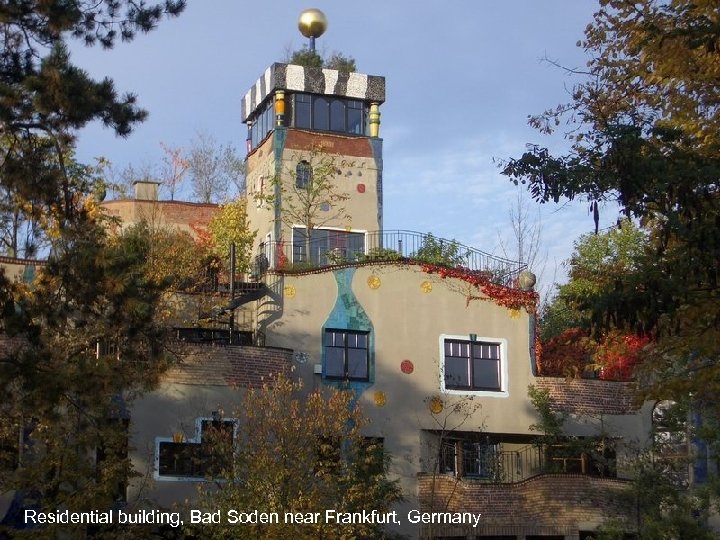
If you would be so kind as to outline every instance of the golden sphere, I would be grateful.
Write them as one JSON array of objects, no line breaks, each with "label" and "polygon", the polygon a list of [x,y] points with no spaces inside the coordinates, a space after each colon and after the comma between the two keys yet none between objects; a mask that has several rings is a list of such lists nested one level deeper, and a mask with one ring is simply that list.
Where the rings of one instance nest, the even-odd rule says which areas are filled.
[{"label": "golden sphere", "polygon": [[301,12],[298,22],[298,27],[303,36],[310,38],[318,38],[324,33],[328,25],[327,19],[324,13],[318,9],[314,8],[310,8]]}]

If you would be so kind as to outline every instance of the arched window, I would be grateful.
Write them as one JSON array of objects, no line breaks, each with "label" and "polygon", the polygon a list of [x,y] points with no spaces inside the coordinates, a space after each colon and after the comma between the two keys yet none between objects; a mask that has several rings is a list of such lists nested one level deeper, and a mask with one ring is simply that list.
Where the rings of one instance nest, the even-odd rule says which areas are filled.
[{"label": "arched window", "polygon": [[300,161],[296,167],[296,176],[295,181],[297,189],[306,189],[312,179],[313,169],[309,162],[304,160]]}]

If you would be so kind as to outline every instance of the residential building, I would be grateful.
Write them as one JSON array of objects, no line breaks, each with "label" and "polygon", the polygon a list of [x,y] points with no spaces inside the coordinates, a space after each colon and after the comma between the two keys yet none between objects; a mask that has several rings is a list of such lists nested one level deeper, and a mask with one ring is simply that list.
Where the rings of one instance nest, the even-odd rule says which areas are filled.
[{"label": "residential building", "polygon": [[[177,461],[179,453],[191,445],[200,452],[203,430],[220,411],[232,411],[235,389],[276,371],[292,370],[310,389],[332,386],[352,389],[370,422],[366,435],[380,439],[391,457],[390,475],[400,481],[407,500],[398,507],[401,533],[426,538],[579,538],[580,531],[592,531],[609,517],[624,514],[612,504],[628,473],[625,469],[632,448],[648,444],[652,406],[635,404],[633,383],[537,377],[536,299],[530,276],[520,265],[465,246],[418,233],[382,230],[382,145],[379,108],[385,97],[384,77],[273,63],[243,98],[243,119],[248,125],[248,219],[257,231],[255,279],[265,288],[243,307],[253,311],[252,347],[208,347],[199,357],[172,370],[159,389],[141,399],[134,408],[131,433],[135,464],[154,479],[146,495],[165,504],[188,496],[202,474]],[[556,411],[567,413],[565,436],[588,442],[581,450],[564,443],[544,447],[535,428],[540,419],[528,395],[529,385],[548,391]],[[477,525],[410,523],[414,511],[472,512],[483,515]],[[310,183],[327,179],[331,184],[304,210],[297,211]],[[241,370],[255,374],[240,381]]]}]

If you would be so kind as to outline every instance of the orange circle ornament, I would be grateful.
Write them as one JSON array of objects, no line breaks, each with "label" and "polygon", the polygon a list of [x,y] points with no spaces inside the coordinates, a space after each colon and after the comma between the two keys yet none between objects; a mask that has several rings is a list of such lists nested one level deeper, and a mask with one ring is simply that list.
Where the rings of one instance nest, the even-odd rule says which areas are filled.
[{"label": "orange circle ornament", "polygon": [[374,400],[375,405],[379,407],[383,407],[386,403],[386,394],[382,391],[376,391],[373,398]]},{"label": "orange circle ornament", "polygon": [[376,275],[371,275],[367,280],[367,284],[369,288],[374,290],[379,288],[381,286],[381,282],[380,278]]},{"label": "orange circle ornament", "polygon": [[444,407],[444,403],[443,403],[442,399],[438,398],[439,397],[435,397],[430,400],[429,405],[430,412],[434,414],[439,414],[443,411]]}]

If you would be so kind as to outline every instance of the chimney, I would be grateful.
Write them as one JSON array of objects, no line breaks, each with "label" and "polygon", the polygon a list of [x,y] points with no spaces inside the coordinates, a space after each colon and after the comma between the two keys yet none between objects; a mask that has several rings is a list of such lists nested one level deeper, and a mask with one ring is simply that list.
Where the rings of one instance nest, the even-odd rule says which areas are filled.
[{"label": "chimney", "polygon": [[135,199],[140,200],[157,201],[160,182],[156,182],[148,180],[142,180],[138,181],[134,181],[133,184],[135,188]]}]

